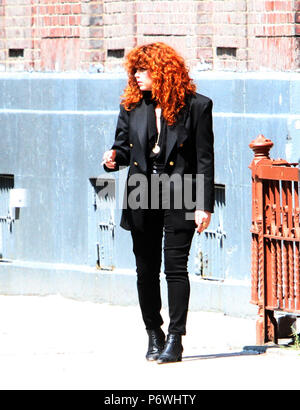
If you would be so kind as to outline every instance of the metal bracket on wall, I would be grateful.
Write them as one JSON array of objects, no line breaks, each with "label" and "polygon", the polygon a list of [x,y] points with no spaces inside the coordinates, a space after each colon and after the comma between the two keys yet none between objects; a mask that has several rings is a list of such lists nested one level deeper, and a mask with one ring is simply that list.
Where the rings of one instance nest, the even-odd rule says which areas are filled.
[{"label": "metal bracket on wall", "polygon": [[7,216],[0,216],[0,223],[7,223],[8,225],[8,231],[11,232],[12,232],[12,226],[15,221],[15,217],[14,219],[13,217],[10,212],[9,212]]}]

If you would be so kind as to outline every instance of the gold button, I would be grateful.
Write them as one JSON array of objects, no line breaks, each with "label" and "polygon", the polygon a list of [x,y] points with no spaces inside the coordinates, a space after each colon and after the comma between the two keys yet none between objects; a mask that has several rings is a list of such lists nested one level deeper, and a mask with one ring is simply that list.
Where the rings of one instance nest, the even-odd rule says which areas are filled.
[{"label": "gold button", "polygon": [[131,149],[133,146],[133,144],[131,142],[130,145]]},{"label": "gold button", "polygon": [[175,162],[171,161],[169,163],[170,166],[173,166],[175,164],[173,163]]},{"label": "gold button", "polygon": [[135,161],[134,164],[136,167],[138,164],[138,162]]}]

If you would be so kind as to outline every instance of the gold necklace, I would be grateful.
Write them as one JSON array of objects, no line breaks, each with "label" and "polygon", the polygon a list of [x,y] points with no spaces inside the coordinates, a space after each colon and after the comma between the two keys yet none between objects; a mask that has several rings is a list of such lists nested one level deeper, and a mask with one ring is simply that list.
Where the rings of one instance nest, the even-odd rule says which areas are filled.
[{"label": "gold necklace", "polygon": [[[153,148],[152,147],[152,152],[156,154],[158,154],[160,152],[160,148],[158,144],[159,142],[160,134],[160,130],[159,128],[157,139]],[[161,109],[156,110],[158,111],[155,110],[156,116],[156,124],[160,123],[161,111]]]},{"label": "gold necklace", "polygon": [[152,152],[156,154],[158,154],[160,151],[160,147],[158,145],[158,141],[157,141],[152,149]]}]

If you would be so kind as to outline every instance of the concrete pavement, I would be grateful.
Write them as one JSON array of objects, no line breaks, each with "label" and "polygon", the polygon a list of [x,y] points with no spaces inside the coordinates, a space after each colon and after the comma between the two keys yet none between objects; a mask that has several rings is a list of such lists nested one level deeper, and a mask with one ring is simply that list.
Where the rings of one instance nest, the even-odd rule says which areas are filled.
[{"label": "concrete pavement", "polygon": [[[269,348],[265,354],[259,354],[251,348],[255,343],[255,318],[237,318],[226,316],[220,313],[202,312],[189,312],[187,335],[183,338],[184,348],[183,361],[178,363],[162,365],[145,361],[147,338],[138,307],[130,306],[126,307],[71,300],[58,296],[0,296],[0,390],[33,389],[49,389],[151,390],[258,389],[300,389],[299,371],[300,359],[300,352],[281,348]],[[164,309],[162,313],[165,320],[164,330],[168,329],[168,314]]]}]

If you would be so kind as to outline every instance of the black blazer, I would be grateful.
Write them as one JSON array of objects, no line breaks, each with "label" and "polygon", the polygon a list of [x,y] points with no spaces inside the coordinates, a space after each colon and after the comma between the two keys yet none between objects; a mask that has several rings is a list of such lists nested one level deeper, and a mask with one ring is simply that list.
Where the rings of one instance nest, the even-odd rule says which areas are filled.
[{"label": "black blazer", "polygon": [[[200,94],[196,94],[188,98],[186,105],[179,115],[177,121],[174,125],[166,127],[166,138],[165,173],[171,177],[177,174],[182,178],[187,174],[192,176],[192,184],[195,184],[195,174],[204,174],[204,199],[201,207],[197,206],[188,210],[183,205],[181,209],[172,209],[171,203],[171,214],[174,230],[189,229],[196,227],[193,218],[186,219],[187,210],[191,214],[196,208],[212,212],[214,208],[214,160],[212,114],[212,100]],[[106,172],[118,171],[120,166],[129,166],[127,181],[130,176],[138,173],[148,176],[148,163],[146,155],[148,140],[147,117],[147,104],[143,98],[138,105],[130,111],[126,111],[121,104],[115,135],[115,141],[111,149],[116,150],[116,168],[112,170],[103,165]],[[130,209],[127,204],[128,197],[133,188],[126,185],[122,214],[120,226],[128,230],[134,229],[143,231],[145,209]]]}]

